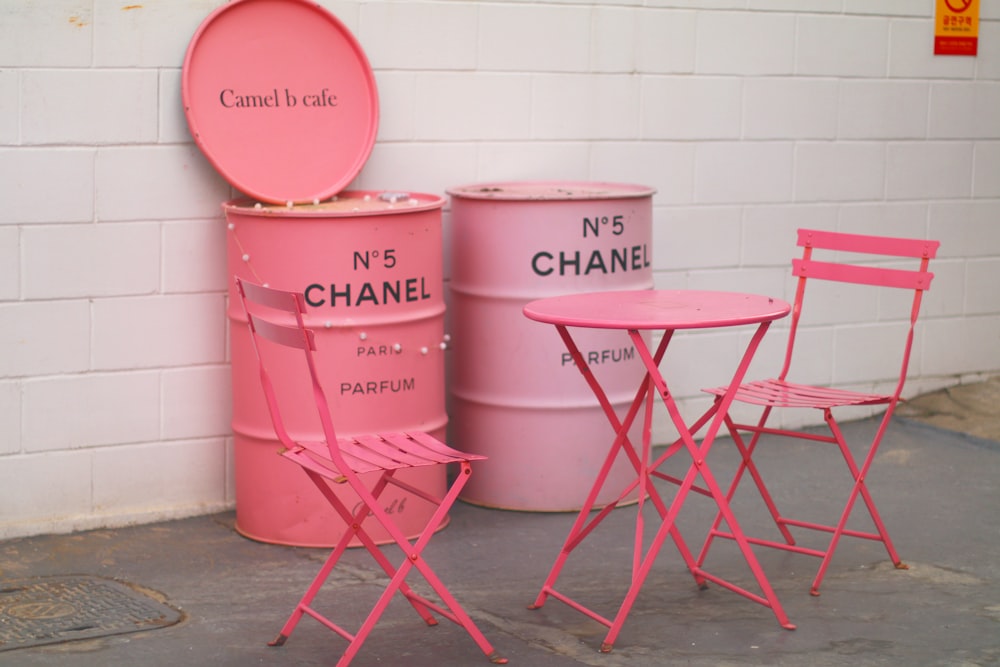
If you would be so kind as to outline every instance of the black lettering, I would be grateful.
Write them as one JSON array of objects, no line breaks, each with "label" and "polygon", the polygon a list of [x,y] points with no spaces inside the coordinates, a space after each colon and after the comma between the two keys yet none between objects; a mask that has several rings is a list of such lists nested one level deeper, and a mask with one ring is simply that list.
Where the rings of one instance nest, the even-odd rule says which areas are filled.
[{"label": "black lettering", "polygon": [[391,298],[393,303],[400,304],[400,285],[399,281],[392,283],[386,280],[383,284],[383,303],[389,303]]},{"label": "black lettering", "polygon": [[345,290],[341,292],[337,292],[336,289],[335,284],[330,284],[330,295],[329,302],[331,307],[335,307],[337,304],[337,298],[342,297],[345,299],[347,307],[351,305],[351,285],[347,283]]},{"label": "black lettering", "polygon": [[607,269],[600,251],[595,250],[592,254],[585,270],[584,275],[588,275],[593,271],[599,271],[604,274],[608,273]]},{"label": "black lettering", "polygon": [[560,275],[562,276],[566,275],[566,267],[571,266],[575,268],[573,275],[580,275],[580,253],[576,251],[573,255],[573,259],[567,259],[567,255],[564,253],[560,253]]},{"label": "black lettering", "polygon": [[553,269],[551,268],[543,269],[539,267],[539,259],[553,260],[553,255],[547,252],[542,251],[535,254],[532,260],[532,269],[535,274],[541,276],[547,276],[553,273]]},{"label": "black lettering", "polygon": [[374,305],[379,305],[378,299],[371,284],[367,282],[363,283],[357,299],[356,305],[360,306],[364,301],[369,301]]},{"label": "black lettering", "polygon": [[611,249],[611,272],[614,273],[619,269],[624,272],[628,270],[628,256],[627,249]]},{"label": "black lettering", "polygon": [[314,301],[310,294],[315,290],[317,290],[324,293],[325,289],[322,285],[316,284],[310,284],[305,290],[304,295],[306,303],[310,306],[317,307],[324,305],[326,299],[320,298]]}]

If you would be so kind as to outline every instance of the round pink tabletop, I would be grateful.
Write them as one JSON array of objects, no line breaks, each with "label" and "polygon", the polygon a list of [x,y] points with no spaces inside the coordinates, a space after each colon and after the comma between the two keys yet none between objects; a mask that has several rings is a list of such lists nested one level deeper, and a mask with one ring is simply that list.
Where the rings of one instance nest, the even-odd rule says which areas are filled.
[{"label": "round pink tabletop", "polygon": [[566,326],[613,329],[690,329],[735,326],[775,320],[787,315],[792,307],[783,300],[761,295],[734,292],[690,290],[634,290],[579,293],[534,300],[525,305],[523,311],[526,317],[540,322]]}]

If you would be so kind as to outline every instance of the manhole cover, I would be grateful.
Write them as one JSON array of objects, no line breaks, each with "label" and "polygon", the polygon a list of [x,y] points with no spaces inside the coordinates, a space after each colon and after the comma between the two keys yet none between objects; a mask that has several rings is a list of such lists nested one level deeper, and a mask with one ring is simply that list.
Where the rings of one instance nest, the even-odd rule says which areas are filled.
[{"label": "manhole cover", "polygon": [[0,651],[154,629],[175,624],[181,619],[181,613],[117,581],[96,577],[65,576],[30,579],[16,581],[0,580]]}]

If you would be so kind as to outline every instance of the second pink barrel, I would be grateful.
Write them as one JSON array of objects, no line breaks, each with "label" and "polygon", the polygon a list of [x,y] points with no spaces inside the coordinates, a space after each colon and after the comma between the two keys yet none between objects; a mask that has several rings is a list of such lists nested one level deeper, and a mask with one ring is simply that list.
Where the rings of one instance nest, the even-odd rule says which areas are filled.
[{"label": "second pink barrel", "polygon": [[[576,292],[652,288],[652,188],[628,184],[562,181],[485,183],[451,188],[451,238],[449,308],[453,355],[449,361],[449,442],[458,448],[487,455],[466,487],[462,500],[478,505],[523,511],[571,511],[581,507],[614,438],[612,427],[566,351],[555,329],[526,319],[521,310],[530,300]],[[622,332],[578,331],[577,340],[620,416],[624,414],[644,373],[640,358]],[[597,505],[609,503],[633,477],[632,465],[620,455]],[[636,427],[633,442],[641,435]]]}]

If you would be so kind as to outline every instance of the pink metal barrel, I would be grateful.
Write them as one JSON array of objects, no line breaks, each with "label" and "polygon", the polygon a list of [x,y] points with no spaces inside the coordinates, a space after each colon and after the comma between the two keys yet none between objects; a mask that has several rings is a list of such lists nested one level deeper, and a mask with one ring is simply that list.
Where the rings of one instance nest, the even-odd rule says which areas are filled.
[{"label": "pink metal barrel", "polygon": [[[229,274],[304,294],[309,308],[308,325],[316,331],[320,370],[339,434],[416,429],[444,438],[447,423],[444,382],[444,315],[441,211],[444,199],[434,195],[346,191],[332,201],[314,205],[274,206],[243,200],[227,202]],[[302,546],[332,546],[343,534],[344,524],[301,471],[276,455],[280,446],[269,420],[243,313],[231,285],[229,311],[233,391],[233,420],[237,531],[259,541]],[[302,369],[290,365],[288,374],[276,369],[273,378],[278,394],[300,397],[283,406],[293,438],[322,439],[309,384],[303,382]],[[415,537],[426,523],[434,507],[391,486],[383,495],[385,510],[396,515],[403,530]],[[415,469],[399,477],[418,489],[437,495],[443,493],[445,481],[441,468]],[[388,542],[388,536],[371,529],[374,539]]]},{"label": "pink metal barrel", "polygon": [[[525,319],[521,308],[532,299],[577,292],[652,288],[651,242],[653,189],[636,185],[589,182],[514,182],[471,185],[451,189],[449,319],[453,353],[448,370],[451,445],[488,456],[466,487],[462,500],[484,506],[527,511],[571,511],[581,507],[615,436],[609,422],[567,354],[556,330]],[[633,398],[644,369],[633,346],[618,332],[580,331],[581,346],[620,416]],[[624,455],[617,460],[597,505],[607,504],[635,476]],[[632,436],[638,442],[638,426]]]}]

